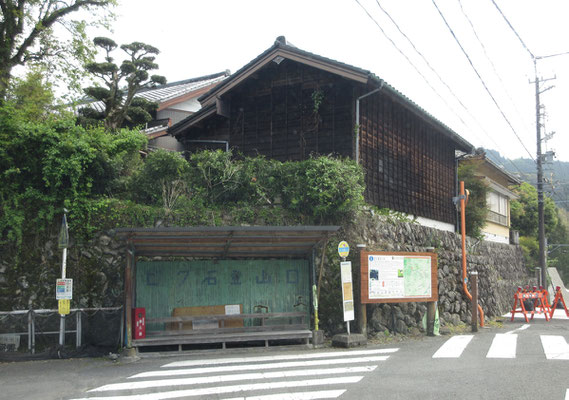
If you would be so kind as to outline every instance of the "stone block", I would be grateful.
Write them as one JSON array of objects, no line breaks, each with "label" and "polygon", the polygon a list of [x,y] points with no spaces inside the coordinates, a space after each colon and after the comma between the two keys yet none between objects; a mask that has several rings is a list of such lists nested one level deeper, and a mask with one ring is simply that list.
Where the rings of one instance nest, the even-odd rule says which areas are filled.
[{"label": "stone block", "polygon": [[335,335],[332,339],[332,347],[340,347],[349,348],[361,346],[367,346],[367,339],[364,335],[356,333],[350,334],[348,336],[347,332],[346,334],[339,334]]},{"label": "stone block", "polygon": [[313,347],[317,348],[323,346],[324,342],[324,331],[319,330],[317,331],[312,331],[312,341]]}]

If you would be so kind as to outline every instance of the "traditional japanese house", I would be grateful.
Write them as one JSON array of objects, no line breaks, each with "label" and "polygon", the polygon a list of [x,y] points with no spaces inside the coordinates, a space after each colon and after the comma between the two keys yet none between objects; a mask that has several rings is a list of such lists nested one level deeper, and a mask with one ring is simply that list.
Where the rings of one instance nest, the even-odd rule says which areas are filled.
[{"label": "traditional japanese house", "polygon": [[455,151],[472,152],[472,146],[449,128],[371,72],[302,50],[288,43],[284,37],[279,37],[271,47],[198,99],[203,106],[199,111],[171,127],[169,131],[182,143],[186,152],[202,148],[231,148],[246,155],[260,155],[279,160],[302,160],[314,154],[325,155],[329,154],[356,159],[365,168],[366,198],[370,204],[416,216],[420,223],[447,230],[454,231],[456,215],[452,200],[456,190],[456,164]]},{"label": "traditional japanese house", "polygon": [[[180,143],[167,134],[168,128],[198,111],[201,107],[198,98],[229,76],[229,70],[209,75],[187,79],[156,86],[142,88],[134,96],[159,104],[153,119],[148,123],[144,132],[148,138],[150,148],[161,148],[179,151],[183,150]],[[102,101],[95,101],[86,105],[101,113],[106,109]]]},{"label": "traditional japanese house", "polygon": [[493,162],[483,154],[478,154],[469,156],[460,160],[459,164],[473,164],[475,168],[475,173],[478,178],[484,181],[487,187],[487,192],[486,201],[488,212],[486,219],[486,223],[481,231],[486,240],[503,243],[510,243],[510,230],[511,226],[510,213],[510,201],[519,197],[510,189],[521,184],[520,180]]}]

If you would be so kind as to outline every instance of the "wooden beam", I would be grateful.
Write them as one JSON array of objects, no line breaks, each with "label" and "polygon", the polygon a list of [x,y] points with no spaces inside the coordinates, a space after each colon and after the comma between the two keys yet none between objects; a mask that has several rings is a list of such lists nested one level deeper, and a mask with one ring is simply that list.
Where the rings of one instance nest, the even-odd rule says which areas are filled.
[{"label": "wooden beam", "polygon": [[216,112],[217,114],[226,118],[230,118],[230,102],[225,100],[223,100],[220,98],[216,98]]}]

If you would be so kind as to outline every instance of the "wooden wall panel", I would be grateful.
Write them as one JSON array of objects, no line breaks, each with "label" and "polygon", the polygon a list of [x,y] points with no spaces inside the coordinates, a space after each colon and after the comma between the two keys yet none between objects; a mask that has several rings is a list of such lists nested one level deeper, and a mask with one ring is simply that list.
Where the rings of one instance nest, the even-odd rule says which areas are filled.
[{"label": "wooden wall panel", "polygon": [[[282,161],[306,159],[313,154],[334,154],[346,157],[352,155],[353,108],[352,85],[345,80],[327,72],[286,60],[278,64],[274,63],[259,71],[242,85],[231,92],[230,98],[224,99],[230,103],[230,117],[225,124],[216,117],[210,119],[216,121],[201,129],[196,127],[192,129],[193,139],[202,134],[209,139],[218,140],[222,135],[229,139],[231,147],[244,154],[253,156],[259,154]],[[324,94],[317,113],[315,111],[313,94],[318,91]]]},{"label": "wooden wall panel", "polygon": [[455,190],[455,176],[454,146],[451,141],[407,109],[380,93],[369,97],[361,102],[361,158],[366,174],[366,200],[375,205],[407,213],[450,223],[455,223],[455,215],[452,200]]}]

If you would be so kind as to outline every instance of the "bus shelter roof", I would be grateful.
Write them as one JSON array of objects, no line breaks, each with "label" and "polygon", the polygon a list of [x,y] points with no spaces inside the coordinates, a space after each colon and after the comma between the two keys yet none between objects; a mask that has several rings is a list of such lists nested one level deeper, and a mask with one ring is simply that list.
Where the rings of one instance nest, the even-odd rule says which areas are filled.
[{"label": "bus shelter roof", "polygon": [[314,247],[339,230],[340,226],[226,226],[218,227],[201,226],[195,227],[124,228],[114,229],[115,236],[126,241],[129,249],[133,251],[135,256],[189,257],[226,259],[239,258],[305,258],[309,257]]}]

